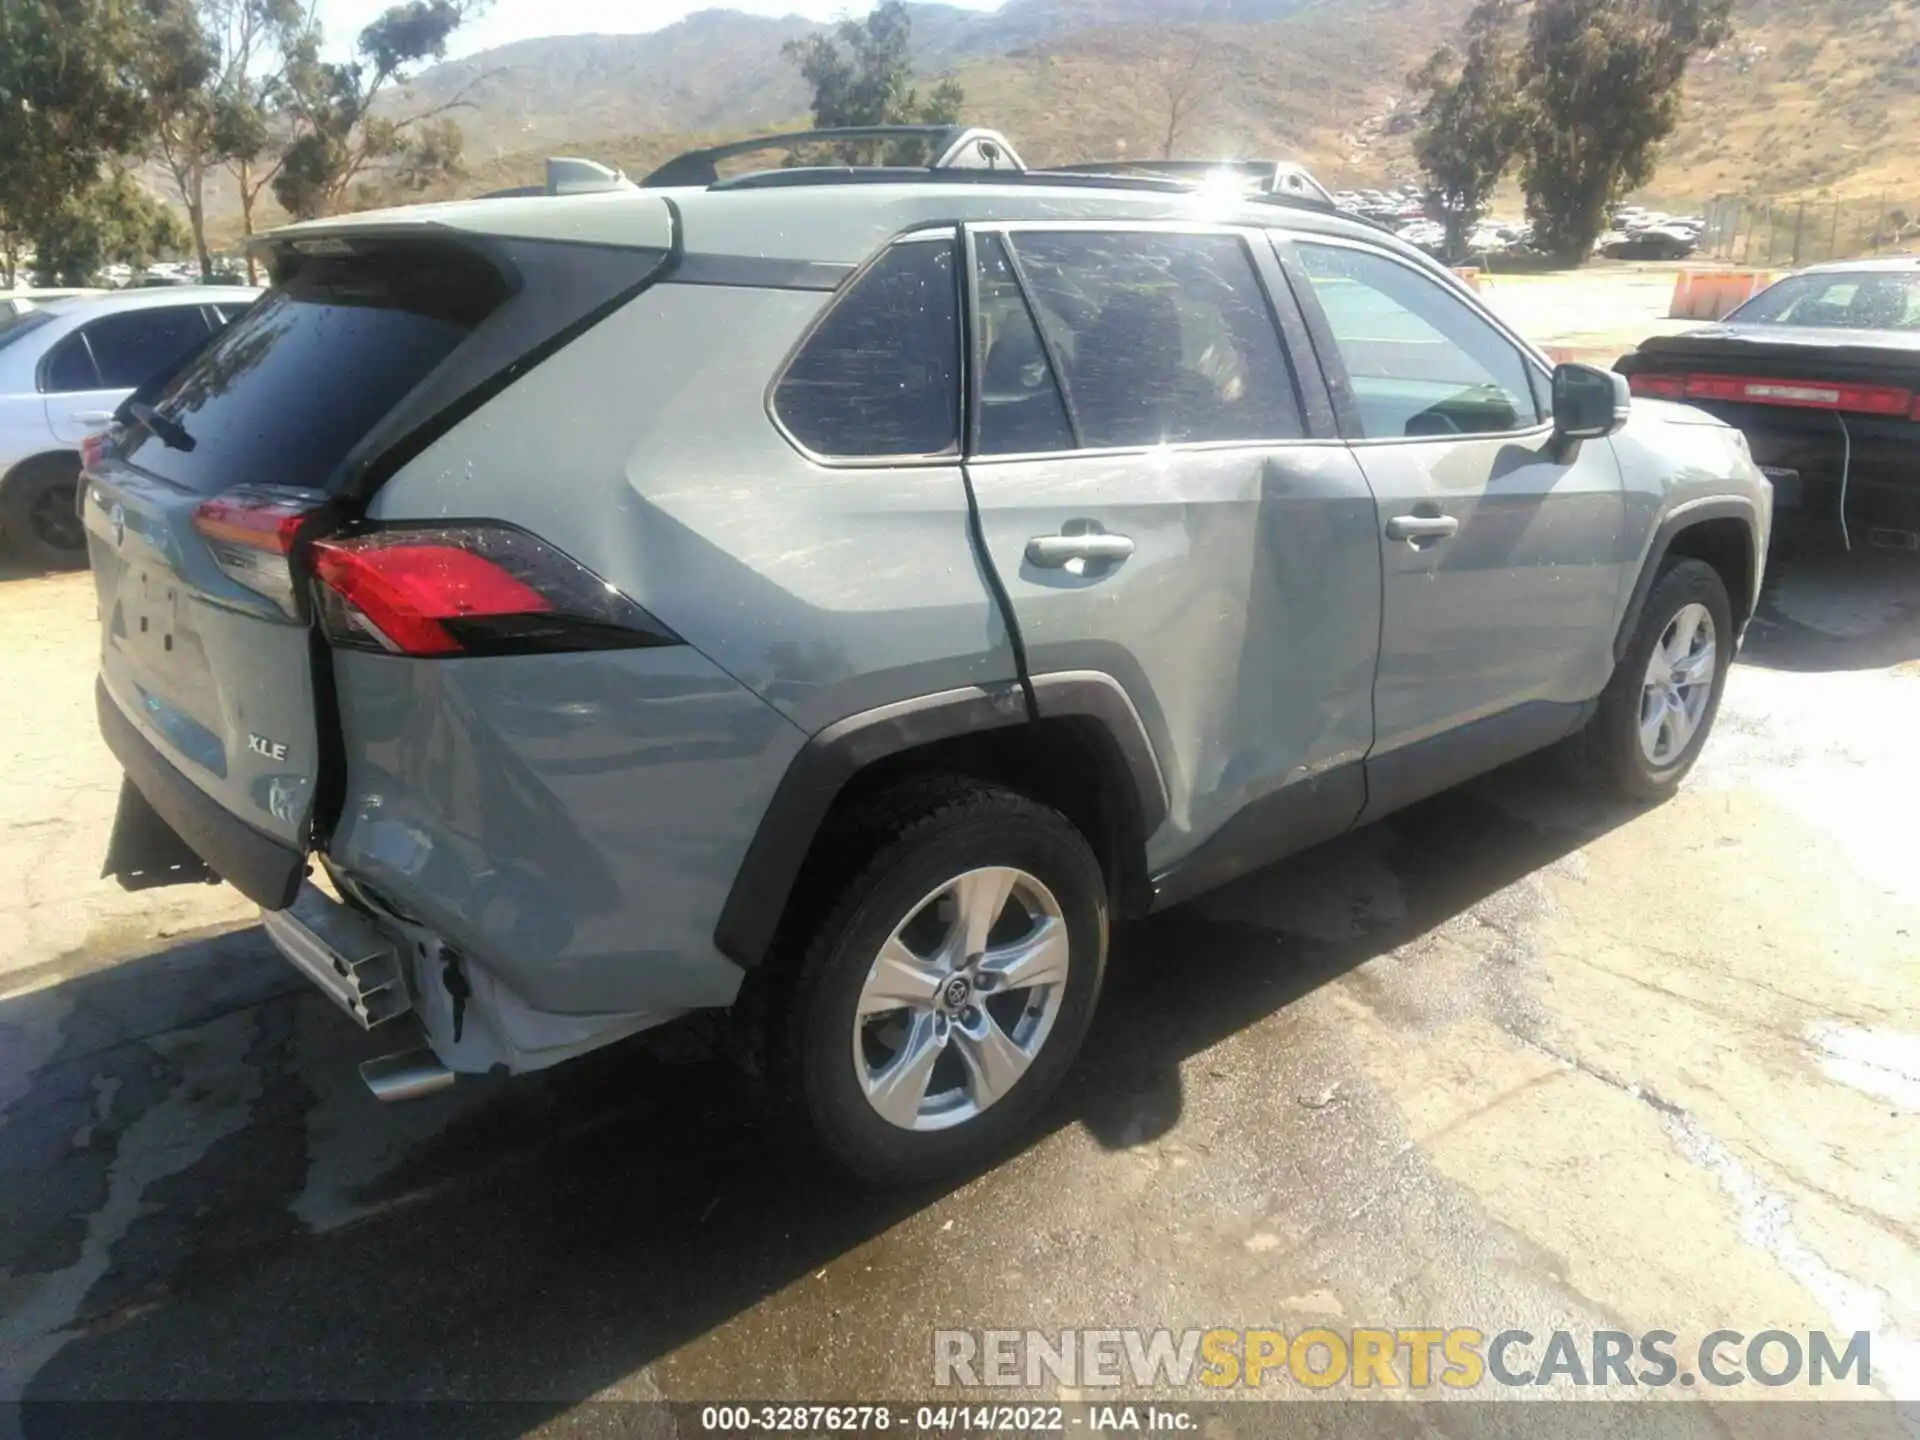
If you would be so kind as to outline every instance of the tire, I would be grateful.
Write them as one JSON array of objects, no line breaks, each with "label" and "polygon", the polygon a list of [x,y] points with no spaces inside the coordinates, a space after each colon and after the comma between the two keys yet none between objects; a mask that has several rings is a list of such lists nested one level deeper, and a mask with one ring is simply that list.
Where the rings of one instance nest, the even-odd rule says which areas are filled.
[{"label": "tire", "polygon": [[[1083,835],[1059,813],[1014,792],[967,779],[904,786],[861,813],[842,840],[851,863],[803,957],[786,1012],[783,1049],[788,1093],[799,1099],[814,1138],[831,1159],[863,1181],[887,1186],[967,1173],[1002,1153],[1023,1135],[1069,1071],[1088,1029],[1105,973],[1109,906],[1101,868]],[[967,952],[981,931],[957,924],[957,916],[985,914],[1005,890],[984,951]],[[1005,983],[1012,974],[1054,974],[1063,962],[1065,981],[1021,987]],[[897,993],[914,996],[914,1005],[859,1015]],[[1028,955],[1028,968],[999,973],[1018,954]],[[881,967],[882,948],[910,963]]]},{"label": "tire", "polygon": [[[1574,738],[1573,754],[1578,770],[1602,789],[1638,801],[1661,801],[1672,795],[1696,761],[1716,717],[1734,650],[1735,633],[1728,593],[1718,573],[1702,560],[1672,557],[1665,562],[1647,596],[1634,634],[1587,726]],[[1711,627],[1711,674],[1702,681],[1656,693],[1648,688],[1655,648],[1675,654],[1688,620],[1696,621],[1684,673],[1699,674],[1697,621],[1702,612]],[[1653,706],[1658,698],[1666,721],[1658,724]],[[1643,736],[1643,719],[1649,722],[1652,744]],[[1693,697],[1699,688],[1706,691],[1696,710]],[[1669,668],[1668,679],[1683,671]]]},{"label": "tire", "polygon": [[79,466],[78,457],[54,455],[27,462],[7,477],[0,495],[0,533],[13,557],[42,570],[72,570],[87,566],[85,531],[75,511]]}]

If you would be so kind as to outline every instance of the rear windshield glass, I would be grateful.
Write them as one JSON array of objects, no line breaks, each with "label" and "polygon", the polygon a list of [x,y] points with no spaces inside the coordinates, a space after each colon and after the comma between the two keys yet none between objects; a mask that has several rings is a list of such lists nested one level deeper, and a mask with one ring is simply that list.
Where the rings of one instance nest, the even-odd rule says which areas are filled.
[{"label": "rear windshield glass", "polygon": [[321,489],[339,481],[341,463],[357,443],[455,348],[504,296],[504,285],[492,267],[470,254],[437,247],[395,245],[364,255],[299,259],[271,292],[228,327],[152,399],[156,411],[171,422],[165,438],[140,426],[130,426],[126,457],[145,471],[199,493],[214,493],[245,482]]},{"label": "rear windshield glass", "polygon": [[1779,282],[1728,316],[1729,323],[1761,323],[1863,330],[1920,330],[1920,272],[1851,271],[1799,275]]},{"label": "rear windshield glass", "polygon": [[17,313],[0,309],[0,348],[4,348],[53,320],[55,316],[48,311],[36,309]]}]

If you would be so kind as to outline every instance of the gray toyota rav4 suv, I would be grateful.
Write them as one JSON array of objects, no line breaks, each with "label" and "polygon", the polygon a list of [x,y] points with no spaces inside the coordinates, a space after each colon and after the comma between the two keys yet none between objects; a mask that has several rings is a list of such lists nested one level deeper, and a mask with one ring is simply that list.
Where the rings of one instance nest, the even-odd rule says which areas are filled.
[{"label": "gray toyota rav4 suv", "polygon": [[1564,741],[1602,784],[1648,801],[1671,793],[1700,752],[1761,579],[1771,500],[1738,432],[1682,405],[1630,400],[1617,376],[1545,360],[1447,272],[1387,234],[1296,197],[1223,195],[1167,180],[1027,171],[998,136],[937,136],[933,165],[769,170],[721,178],[714,154],[685,157],[648,181],[573,179],[545,193],[325,219],[265,237],[272,290],[175,373],[136,393],[90,461],[81,497],[102,621],[99,723],[128,775],[106,867],[130,886],[222,878],[259,903],[276,946],[362,1026],[401,1033],[396,1052],[363,1068],[375,1094],[419,1094],[463,1072],[534,1071],[694,1010],[758,1016],[768,1072],[835,1159],[870,1179],[905,1180],[974,1165],[1011,1143],[1059,1084],[1090,1026],[1114,922],[1168,906],[1534,750]]}]

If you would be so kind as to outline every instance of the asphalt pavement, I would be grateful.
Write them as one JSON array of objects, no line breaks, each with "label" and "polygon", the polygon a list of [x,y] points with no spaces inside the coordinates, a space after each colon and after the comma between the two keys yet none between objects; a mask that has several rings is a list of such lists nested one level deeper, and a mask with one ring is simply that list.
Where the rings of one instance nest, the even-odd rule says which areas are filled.
[{"label": "asphalt pavement", "polygon": [[[0,993],[0,1399],[29,1402],[0,1416],[24,1433],[150,1433],[148,1411],[67,1410],[60,1401],[513,1401],[462,1416],[462,1434],[596,1434],[621,1412],[590,1400],[928,1396],[935,1328],[1437,1325],[1550,1330],[1869,1330],[1874,1391],[1920,1403],[1920,875],[1912,826],[1920,807],[1920,562],[1902,554],[1817,552],[1781,558],[1704,760],[1679,798],[1650,811],[1595,803],[1535,759],[1117,935],[1110,985],[1078,1077],[1026,1152],[963,1185],[876,1197],[827,1179],[758,1090],[685,1026],[527,1081],[466,1080],[444,1096],[384,1109],[359,1086],[353,1062],[381,1049],[303,985],[219,889],[125,897],[94,880],[27,887]],[[8,642],[0,698],[15,757],[56,742],[77,751],[61,784],[9,795],[7,867],[83,850],[103,765],[90,732],[30,733],[91,671],[90,645]],[[0,585],[8,607],[88,608],[83,576]]]}]

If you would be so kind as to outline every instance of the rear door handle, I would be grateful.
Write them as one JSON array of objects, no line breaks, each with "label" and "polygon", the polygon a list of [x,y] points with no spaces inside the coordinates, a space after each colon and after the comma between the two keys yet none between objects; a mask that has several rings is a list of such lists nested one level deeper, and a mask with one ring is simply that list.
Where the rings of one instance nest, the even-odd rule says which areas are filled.
[{"label": "rear door handle", "polygon": [[1459,523],[1456,517],[1448,516],[1399,515],[1388,520],[1384,531],[1390,539],[1408,541],[1449,537],[1457,532]]},{"label": "rear door handle", "polygon": [[1028,542],[1025,553],[1029,563],[1041,568],[1061,568],[1074,561],[1095,562],[1116,562],[1124,560],[1134,553],[1135,545],[1132,539],[1124,535],[1102,532],[1058,534],[1033,537]]},{"label": "rear door handle", "polygon": [[73,413],[70,418],[77,423],[92,425],[104,425],[110,423],[114,417],[114,411],[84,411]]}]

